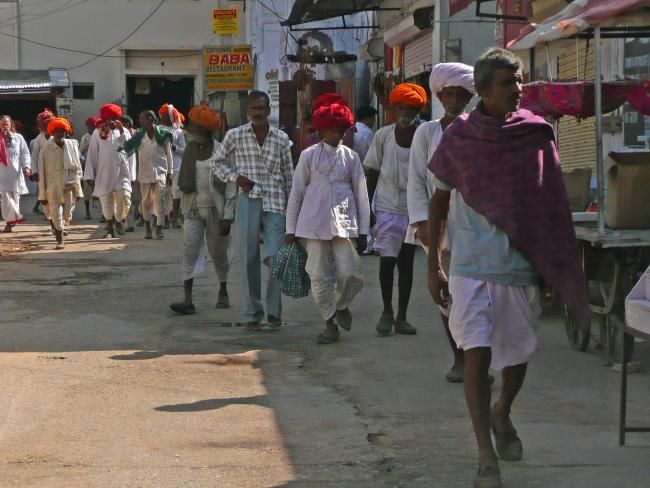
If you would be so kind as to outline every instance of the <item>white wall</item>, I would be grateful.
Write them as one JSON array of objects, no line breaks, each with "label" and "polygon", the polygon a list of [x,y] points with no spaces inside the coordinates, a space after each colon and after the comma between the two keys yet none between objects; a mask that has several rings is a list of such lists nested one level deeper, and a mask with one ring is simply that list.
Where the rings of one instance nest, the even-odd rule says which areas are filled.
[{"label": "white wall", "polygon": [[[21,37],[54,46],[96,53],[102,52],[126,37],[160,1],[157,0],[90,0],[75,7],[40,18],[36,15],[52,11],[71,2],[67,0],[50,0],[46,2],[31,2],[21,7],[22,22],[19,27]],[[212,34],[211,12],[213,8],[241,8],[244,3],[225,0],[169,0],[132,36],[107,54],[123,56],[124,50],[175,50],[177,56],[185,51],[199,50],[203,45],[220,44],[221,38]],[[104,102],[125,99],[125,62],[123,58],[99,58],[83,67],[75,68],[93,57],[87,54],[73,53],[44,47],[21,41],[19,67],[23,69],[46,69],[50,67],[68,68],[72,82],[93,82],[95,86],[95,100],[74,100],[72,123],[81,128],[86,117],[97,112],[97,108]],[[157,65],[156,74],[188,74],[200,76],[195,70],[196,58],[174,58],[174,73],[170,67],[171,59],[161,68],[159,60],[153,60]],[[16,69],[15,49],[9,37],[0,42],[0,68]],[[1,8],[0,13],[0,31],[15,35],[18,27],[15,20],[9,20],[16,15],[13,9]],[[246,43],[245,35],[232,39],[233,43]],[[240,21],[240,31],[245,29],[245,21]]]}]

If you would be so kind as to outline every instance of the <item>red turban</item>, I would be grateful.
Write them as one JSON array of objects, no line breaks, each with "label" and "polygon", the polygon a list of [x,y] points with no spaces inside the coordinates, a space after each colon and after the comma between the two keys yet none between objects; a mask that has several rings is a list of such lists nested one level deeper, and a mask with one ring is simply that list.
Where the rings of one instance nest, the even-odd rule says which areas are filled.
[{"label": "red turban", "polygon": [[188,115],[191,122],[207,129],[213,131],[220,127],[221,121],[219,114],[207,105],[203,104],[203,105],[194,106],[189,111]]},{"label": "red turban", "polygon": [[391,92],[389,98],[389,103],[391,106],[397,104],[402,104],[420,108],[424,107],[428,101],[428,97],[424,88],[419,85],[410,83],[403,83],[396,86]]},{"label": "red turban", "polygon": [[312,115],[321,107],[333,104],[337,104],[345,106],[349,106],[348,105],[344,98],[340,94],[328,92],[317,97],[312,103]]},{"label": "red turban", "polygon": [[72,127],[70,123],[67,119],[60,117],[56,117],[51,120],[47,126],[47,130],[50,135],[53,135],[54,131],[58,129],[63,129],[66,134],[72,134]]},{"label": "red turban", "polygon": [[85,124],[87,126],[91,126],[96,127],[99,122],[101,122],[101,118],[93,116],[91,116],[86,119]]},{"label": "red turban", "polygon": [[117,119],[123,115],[121,107],[115,104],[110,103],[101,106],[99,111],[101,119],[105,120],[112,119]]},{"label": "red turban", "polygon": [[165,104],[161,106],[158,112],[158,116],[162,118],[163,114],[169,115],[172,125],[176,125],[181,126],[185,123],[185,116],[171,104]]},{"label": "red turban", "polygon": [[312,117],[312,127],[317,130],[334,129],[350,129],[354,124],[354,118],[352,112],[348,106],[342,104],[334,103],[332,104],[322,106],[315,111]]},{"label": "red turban", "polygon": [[52,112],[47,108],[45,108],[45,110],[37,115],[37,122],[48,122],[52,120],[55,116],[53,112]]}]

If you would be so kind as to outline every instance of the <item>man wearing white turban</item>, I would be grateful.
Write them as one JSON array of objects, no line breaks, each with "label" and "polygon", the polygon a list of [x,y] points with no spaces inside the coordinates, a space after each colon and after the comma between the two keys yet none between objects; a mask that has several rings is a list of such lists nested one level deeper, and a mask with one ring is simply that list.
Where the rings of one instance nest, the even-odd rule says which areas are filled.
[{"label": "man wearing white turban", "polygon": [[[475,93],[473,78],[473,67],[460,63],[441,63],[434,66],[430,78],[431,95],[438,97],[446,113],[441,119],[425,123],[419,126],[414,135],[410,156],[407,186],[407,201],[410,225],[416,228],[416,234],[426,251],[428,247],[427,237],[428,206],[435,189],[433,177],[427,167],[442,137],[443,132],[464,110]],[[445,377],[448,381],[457,383],[463,381],[464,359],[463,351],[458,348],[449,330],[448,320],[449,310],[441,308],[441,315],[454,356],[454,365]],[[449,251],[447,246],[443,246],[442,262],[448,262]]]}]

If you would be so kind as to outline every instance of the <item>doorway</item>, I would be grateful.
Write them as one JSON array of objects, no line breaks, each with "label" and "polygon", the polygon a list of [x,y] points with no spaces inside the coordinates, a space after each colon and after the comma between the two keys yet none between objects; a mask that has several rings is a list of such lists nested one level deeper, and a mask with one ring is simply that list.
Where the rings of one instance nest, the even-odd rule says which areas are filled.
[{"label": "doorway", "polygon": [[10,115],[14,121],[18,121],[22,127],[19,131],[23,136],[28,144],[34,138],[38,135],[38,130],[36,126],[36,116],[47,108],[54,112],[56,108],[56,100],[54,96],[47,94],[34,94],[29,96],[21,95],[4,95],[0,96],[0,114],[5,115]]},{"label": "doorway", "polygon": [[152,110],[156,112],[165,103],[171,103],[186,116],[193,104],[195,87],[195,77],[127,76],[127,113],[133,118],[135,123],[138,124],[138,115],[144,110]]}]

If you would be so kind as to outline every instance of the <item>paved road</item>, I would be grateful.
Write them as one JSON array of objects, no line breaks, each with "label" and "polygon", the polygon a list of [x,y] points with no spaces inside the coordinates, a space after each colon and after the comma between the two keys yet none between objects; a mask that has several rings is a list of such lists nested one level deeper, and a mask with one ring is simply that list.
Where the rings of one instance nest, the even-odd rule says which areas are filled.
[{"label": "paved road", "polygon": [[[376,257],[363,258],[367,285],[353,307],[354,327],[337,345],[317,346],[314,341],[321,324],[311,299],[285,300],[286,325],[280,332],[249,332],[231,324],[239,320],[239,276],[235,265],[231,282],[232,311],[216,311],[216,277],[207,271],[196,283],[196,316],[175,317],[166,305],[180,296],[180,230],[167,230],[165,241],[144,241],[142,229],[122,240],[104,241],[96,220],[73,227],[65,251],[55,251],[41,219],[30,215],[30,223],[0,243],[32,244],[29,250],[0,260],[0,487],[339,487],[344,488],[409,487],[457,488],[471,486],[476,454],[461,387],[444,381],[451,359],[441,325],[426,292],[423,255],[419,254],[410,318],[419,328],[418,336],[378,338],[373,332],[380,305]],[[541,324],[542,346],[532,362],[528,380],[512,417],[526,445],[523,462],[502,465],[506,488],[643,487],[650,478],[650,435],[630,434],[628,448],[617,447],[618,376],[607,367],[603,352],[577,353],[568,349],[558,314],[548,313]],[[650,422],[650,347],[639,343],[636,356],[644,361],[644,371],[630,377],[630,418]]]}]

